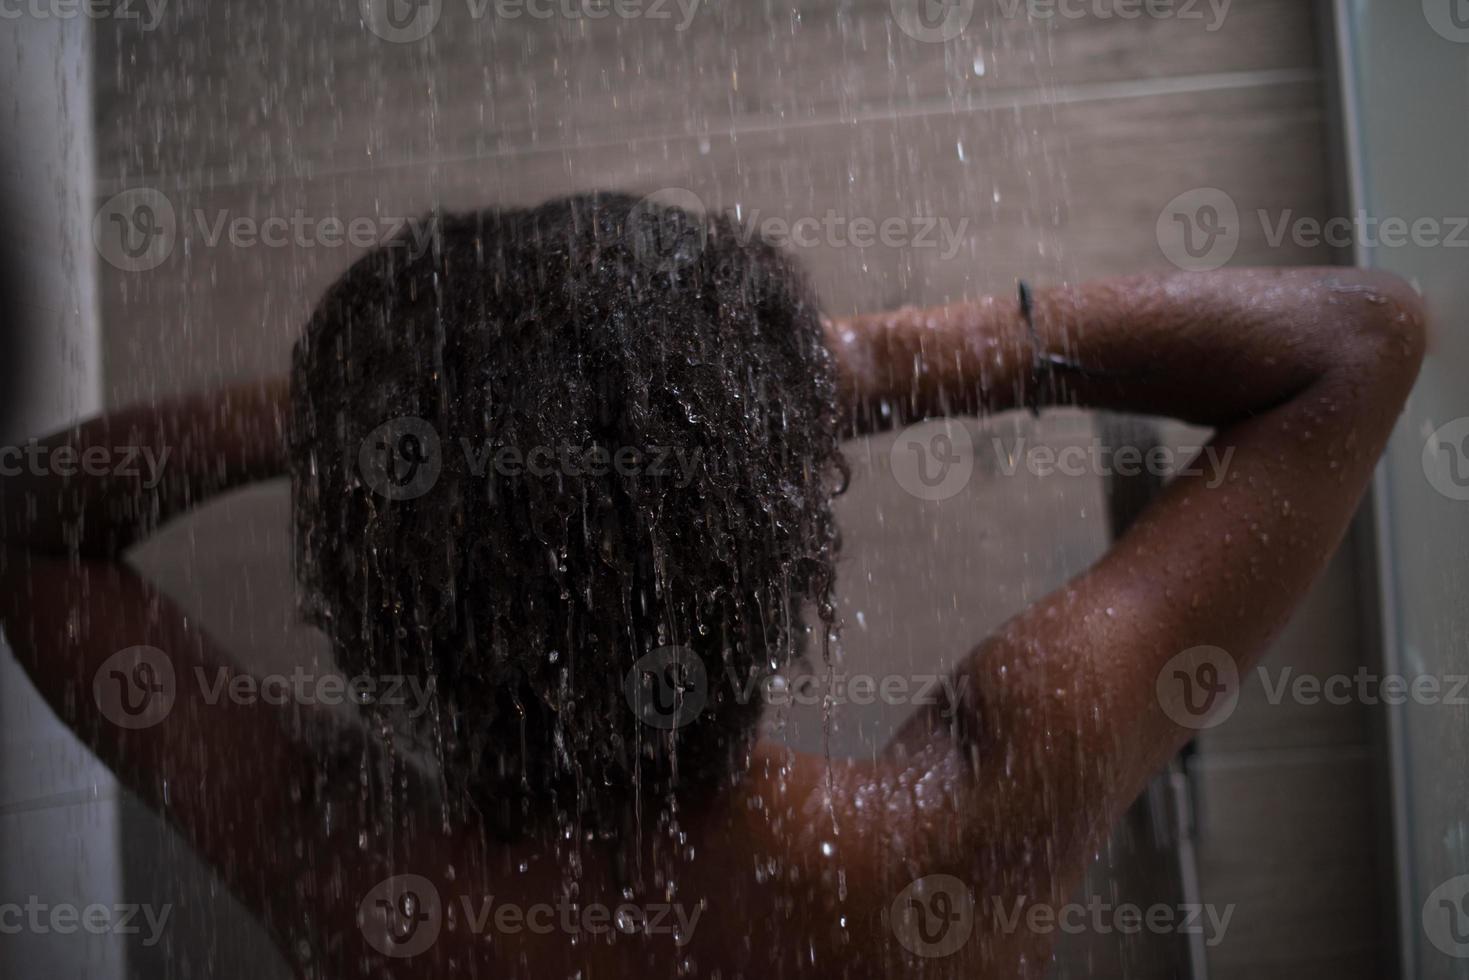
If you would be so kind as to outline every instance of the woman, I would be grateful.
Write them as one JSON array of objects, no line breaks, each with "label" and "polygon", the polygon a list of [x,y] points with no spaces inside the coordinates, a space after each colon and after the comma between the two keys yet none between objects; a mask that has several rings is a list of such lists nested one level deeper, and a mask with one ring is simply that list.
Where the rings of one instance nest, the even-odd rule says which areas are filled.
[{"label": "woman", "polygon": [[[603,195],[442,219],[426,255],[388,244],[363,258],[329,291],[296,348],[291,379],[116,413],[48,440],[49,457],[128,442],[173,458],[156,487],[112,475],[28,475],[3,483],[5,635],[41,693],[122,781],[162,813],[269,929],[301,975],[356,976],[686,974],[721,976],[1040,975],[1053,935],[983,911],[1065,902],[1114,821],[1191,733],[1188,714],[1259,657],[1340,541],[1420,365],[1424,314],[1414,291],[1393,277],[1340,268],[1149,276],[844,320],[823,320],[798,269],[732,223]],[[1096,566],[1005,625],[958,664],[947,701],[918,711],[878,757],[847,762],[803,755],[756,738],[761,683],[796,657],[825,655],[838,542],[829,504],[843,481],[839,437],[937,415],[973,415],[1058,403],[1162,415],[1214,427],[1227,478],[1181,476]],[[305,612],[328,634],[341,672],[429,693],[421,705],[382,696],[364,708],[368,725],[318,739],[307,706],[215,697],[195,679],[240,669],[120,558],[140,536],[215,493],[291,473],[299,581]]]}]

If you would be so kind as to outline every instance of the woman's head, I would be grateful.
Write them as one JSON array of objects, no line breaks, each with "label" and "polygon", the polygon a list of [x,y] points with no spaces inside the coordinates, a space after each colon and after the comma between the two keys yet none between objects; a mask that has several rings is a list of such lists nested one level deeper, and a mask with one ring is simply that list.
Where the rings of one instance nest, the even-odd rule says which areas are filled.
[{"label": "woman's head", "polygon": [[[618,804],[638,785],[645,796],[728,777],[738,769],[760,711],[756,677],[788,662],[802,648],[802,608],[818,610],[818,630],[828,630],[836,537],[829,502],[839,468],[834,369],[811,292],[793,264],[738,225],[617,195],[585,195],[514,210],[436,217],[428,248],[417,255],[405,238],[362,257],[327,293],[294,351],[292,461],[298,573],[308,607],[333,640],[340,669],[349,674],[402,675],[433,683],[438,698],[423,732],[435,740],[450,781],[483,796],[520,787],[583,813]],[[648,723],[633,712],[624,681],[634,667],[670,659],[694,658],[704,667],[703,711]],[[656,696],[659,678],[646,676],[632,687]]]}]

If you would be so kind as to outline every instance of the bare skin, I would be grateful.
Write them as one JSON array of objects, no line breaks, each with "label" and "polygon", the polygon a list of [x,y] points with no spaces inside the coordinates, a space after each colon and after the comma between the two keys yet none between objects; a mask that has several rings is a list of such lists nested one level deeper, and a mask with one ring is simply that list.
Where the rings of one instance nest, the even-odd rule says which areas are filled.
[{"label": "bare skin", "polygon": [[[1003,926],[986,902],[1057,904],[1068,898],[1109,829],[1154,773],[1194,734],[1165,709],[1157,679],[1177,654],[1203,644],[1224,649],[1242,674],[1261,655],[1339,543],[1418,370],[1424,347],[1423,309],[1411,288],[1390,276],[1331,268],[1140,277],[1041,292],[1035,303],[1039,345],[1085,368],[1035,388],[1033,339],[1010,297],[833,321],[828,326],[855,432],[932,416],[1001,412],[1043,399],[1178,418],[1217,427],[1216,450],[1233,453],[1224,483],[1182,475],[1096,566],[1006,624],[955,668],[960,702],[916,714],[876,759],[832,763],[760,742],[737,788],[711,799],[681,801],[678,844],[652,828],[622,848],[649,867],[670,869],[676,886],[663,927],[684,918],[684,934],[569,936],[558,903],[567,853],[581,851],[580,904],[621,902],[605,849],[532,837],[508,847],[477,826],[446,825],[424,778],[402,771],[391,820],[358,838],[373,798],[358,782],[333,778],[303,738],[300,709],[206,701],[195,683],[179,683],[172,711],[152,728],[121,731],[103,716],[92,696],[93,676],[116,651],[143,644],[167,651],[178,676],[239,666],[119,556],[142,534],[218,492],[283,473],[284,385],[261,385],[102,418],[48,440],[50,448],[130,444],[175,449],[165,480],[153,491],[121,477],[20,476],[0,484],[0,612],[9,644],[51,707],[133,792],[161,813],[277,937],[289,963],[322,976],[438,976],[473,963],[492,976],[672,976],[683,959],[697,975],[862,977],[890,975],[1016,977],[1043,973],[1053,936]],[[915,958],[897,938],[889,909],[911,881],[940,873],[961,879],[983,905],[966,944],[944,958]],[[413,957],[388,957],[372,946],[357,913],[364,897],[389,874],[424,875],[447,911],[437,941]],[[553,905],[550,932],[472,924],[489,895],[497,904]],[[608,929],[606,917],[581,923],[586,932]]]}]

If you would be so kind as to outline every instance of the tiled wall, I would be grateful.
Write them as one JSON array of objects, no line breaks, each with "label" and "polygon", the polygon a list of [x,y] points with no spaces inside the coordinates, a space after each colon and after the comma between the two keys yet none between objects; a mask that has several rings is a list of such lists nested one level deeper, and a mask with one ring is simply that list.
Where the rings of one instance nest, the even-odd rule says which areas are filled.
[{"label": "tiled wall", "polygon": [[[1,346],[0,444],[11,445],[99,411],[101,404],[101,345],[95,305],[96,256],[88,241],[93,205],[90,85],[91,39],[85,22],[7,18],[0,22],[0,91],[6,93],[0,115],[0,325]],[[56,717],[0,640],[0,897],[0,902],[24,904],[33,899],[50,907],[119,902],[124,892],[117,843],[119,791],[111,776]],[[124,937],[20,928],[12,910],[0,935],[0,976],[119,976],[125,955]]]},{"label": "tiled wall", "polygon": [[[157,31],[101,24],[97,52],[100,199],[142,185],[166,195],[182,230],[164,263],[145,273],[105,268],[106,386],[112,403],[284,370],[290,345],[322,290],[361,249],[211,245],[205,232],[221,217],[373,218],[386,227],[429,208],[524,204],[581,188],[689,189],[710,206],[767,216],[934,217],[963,232],[952,255],[939,248],[797,248],[830,310],[864,310],[1010,291],[1018,275],[1042,282],[1169,267],[1155,230],[1166,204],[1200,186],[1224,189],[1245,216],[1236,264],[1326,263],[1326,250],[1270,244],[1255,210],[1322,216],[1329,208],[1324,100],[1312,6],[1299,0],[1235,0],[1222,23],[1184,18],[1127,19],[1104,0],[1083,16],[1032,23],[1006,14],[1016,3],[982,0],[967,31],[944,44],[917,41],[898,28],[887,1],[703,4],[684,31],[675,22],[472,19],[461,1],[447,0],[440,24],[421,42],[387,43],[365,26],[356,1],[190,0],[171,5]],[[1202,739],[1197,765],[1202,883],[1207,902],[1237,904],[1225,941],[1207,951],[1213,977],[1381,976],[1369,722],[1360,710],[1271,706],[1254,683],[1232,723]],[[1040,423],[1009,416],[977,429],[976,479],[958,497],[936,504],[908,496],[889,472],[890,437],[852,447],[855,483],[840,505],[847,552],[840,575],[849,672],[936,671],[972,646],[987,630],[1094,558],[1107,539],[1100,480],[1003,476],[991,439],[1090,440],[1091,421],[1065,414]],[[251,663],[283,666],[312,648],[288,624],[284,492],[275,486],[230,501],[163,537],[145,556],[151,568]],[[1354,564],[1340,557],[1271,661],[1350,671],[1361,660]],[[1111,976],[1147,960],[1140,940],[1110,937],[1066,960],[1067,976]],[[840,716],[835,751],[870,752],[902,713],[851,709]],[[816,714],[791,710],[783,733],[808,747],[820,738]],[[209,931],[235,913],[210,905]],[[134,829],[171,852],[166,835]]]}]

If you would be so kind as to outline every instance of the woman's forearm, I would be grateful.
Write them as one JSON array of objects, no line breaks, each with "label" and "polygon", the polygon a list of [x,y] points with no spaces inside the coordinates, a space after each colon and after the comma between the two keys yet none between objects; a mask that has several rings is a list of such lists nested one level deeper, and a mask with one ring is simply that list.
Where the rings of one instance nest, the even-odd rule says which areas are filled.
[{"label": "woman's forearm", "polygon": [[138,406],[96,418],[47,438],[0,450],[0,541],[38,551],[101,556],[116,555],[171,518],[217,493],[284,473],[288,386],[283,379],[271,379],[149,406]]},{"label": "woman's forearm", "polygon": [[1038,292],[1029,325],[1016,298],[1003,297],[831,321],[827,332],[842,369],[842,391],[857,431],[941,415],[969,415],[1057,403],[1165,416],[1215,426],[1258,414],[1293,397],[1331,369],[1370,370],[1379,344],[1393,341],[1393,318],[1420,305],[1410,287],[1393,276],[1353,269],[1331,268],[1137,276]]},{"label": "woman's forearm", "polygon": [[[1049,291],[1037,297],[1035,323],[1042,355],[1063,358],[1056,401],[1178,418],[1217,427],[1211,446],[1228,471],[1181,471],[1097,563],[1002,626],[954,667],[953,690],[964,692],[947,711],[916,715],[888,750],[895,760],[933,752],[955,771],[973,774],[966,804],[977,836],[1003,834],[1016,856],[1040,856],[1028,870],[1041,894],[1067,895],[1109,830],[1159,767],[1204,725],[1217,694],[1232,694],[1278,635],[1341,541],[1418,371],[1425,344],[1424,309],[1413,289],[1395,277],[1344,269],[1137,277]],[[894,401],[893,416],[930,414],[962,401],[950,393],[969,391],[970,403],[993,409],[1026,405],[1034,392],[1027,328],[1017,311],[993,303],[959,305],[882,325],[845,390]],[[955,584],[958,600],[991,587],[976,580]],[[895,358],[886,365],[874,351],[884,349]]]}]

